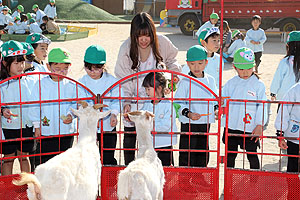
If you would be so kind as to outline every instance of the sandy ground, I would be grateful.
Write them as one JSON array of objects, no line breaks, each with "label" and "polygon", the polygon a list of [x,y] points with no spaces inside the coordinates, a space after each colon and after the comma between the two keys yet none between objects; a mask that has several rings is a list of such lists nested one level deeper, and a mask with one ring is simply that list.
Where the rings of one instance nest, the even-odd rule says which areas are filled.
[{"label": "sandy ground", "polygon": [[[98,26],[98,35],[78,40],[63,42],[53,42],[50,46],[50,50],[55,47],[64,47],[70,51],[72,59],[72,67],[69,75],[73,78],[77,79],[84,75],[83,62],[84,53],[87,47],[93,44],[99,44],[105,48],[107,55],[107,68],[109,72],[113,74],[114,70],[114,66],[116,62],[119,48],[123,41],[128,38],[130,30],[130,25],[99,24],[101,25],[88,25],[90,26]],[[262,62],[259,69],[261,80],[266,84],[266,92],[269,98],[269,90],[272,79],[279,62],[285,55],[285,44],[280,41],[280,35],[275,36],[269,36],[267,41],[264,46],[265,50],[262,57]],[[180,64],[185,64],[186,54],[187,49],[193,45],[197,44],[197,40],[193,40],[192,36],[186,36],[182,34],[178,28],[162,28],[158,27],[156,32],[167,36],[179,50],[177,58]],[[260,157],[262,170],[279,171],[279,157],[265,156]],[[279,150],[277,146],[277,140],[266,140],[263,141],[262,147],[259,151],[271,153],[279,153]],[[274,122],[277,105],[273,104],[271,108],[272,112],[270,119],[270,123],[267,129],[264,133],[266,135],[275,135],[274,126]],[[236,74],[231,65],[226,64],[224,73],[223,74],[223,83],[224,83]],[[249,169],[247,158],[240,155],[238,155],[236,167],[243,168],[243,163],[246,169]],[[216,150],[218,138],[215,136],[210,136],[210,149]],[[211,156],[209,164],[210,167],[215,167],[217,162],[216,153],[211,153]],[[222,184],[223,176],[222,164],[221,163],[220,178],[221,182],[220,189],[221,194],[223,190]],[[216,132],[218,126],[214,125],[211,130],[211,132]],[[224,146],[221,142],[221,154],[224,154]],[[175,166],[178,162],[178,155],[175,154]],[[116,153],[117,160],[122,160],[118,153]],[[284,171],[285,165],[285,161],[281,166]]]}]

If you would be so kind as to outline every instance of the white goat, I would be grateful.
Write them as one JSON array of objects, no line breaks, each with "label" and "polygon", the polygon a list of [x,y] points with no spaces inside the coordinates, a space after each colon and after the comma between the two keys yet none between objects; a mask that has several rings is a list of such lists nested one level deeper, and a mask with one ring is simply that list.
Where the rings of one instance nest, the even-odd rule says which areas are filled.
[{"label": "white goat", "polygon": [[45,163],[38,166],[35,171],[35,175],[26,173],[21,173],[21,180],[13,180],[14,185],[21,185],[28,184],[28,188],[27,192],[29,200],[95,200],[97,196],[98,187],[100,183],[101,167],[99,149],[96,143],[97,124],[99,119],[103,118],[110,114],[110,111],[104,112],[97,110],[101,107],[105,107],[105,105],[97,104],[93,106],[88,105],[86,102],[78,102],[83,105],[77,110],[72,109],[73,113],[80,118],[79,123],[79,136],[78,143],[66,151],[54,157]]},{"label": "white goat", "polygon": [[138,145],[139,145],[137,159],[129,164],[125,169],[121,171],[118,178],[118,183],[117,192],[119,200],[163,200],[163,187],[165,182],[165,178],[163,168],[160,160],[157,156],[157,154],[154,149],[151,137],[151,132],[153,125],[153,120],[154,114],[147,111],[135,111],[124,115],[128,115],[129,119],[135,123]]}]

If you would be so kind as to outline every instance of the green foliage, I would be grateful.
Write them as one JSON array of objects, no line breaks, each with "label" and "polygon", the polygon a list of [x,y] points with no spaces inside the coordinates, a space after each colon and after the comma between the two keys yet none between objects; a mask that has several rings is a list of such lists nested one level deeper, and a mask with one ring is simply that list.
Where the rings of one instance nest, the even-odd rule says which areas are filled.
[{"label": "green foliage", "polygon": [[[119,21],[123,21],[123,20],[99,8],[87,3],[80,0],[56,0],[58,19],[67,20],[86,20]],[[33,12],[32,9],[32,5],[33,5],[38,1],[34,0],[19,0],[19,4],[23,5],[25,9],[25,13],[29,12]],[[39,0],[38,3],[40,9],[44,10],[49,1],[47,0]]]}]

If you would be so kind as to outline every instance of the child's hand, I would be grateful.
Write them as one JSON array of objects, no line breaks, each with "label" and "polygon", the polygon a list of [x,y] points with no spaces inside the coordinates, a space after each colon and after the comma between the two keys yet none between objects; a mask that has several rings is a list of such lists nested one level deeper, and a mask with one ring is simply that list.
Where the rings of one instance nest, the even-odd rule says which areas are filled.
[{"label": "child's hand", "polygon": [[68,114],[64,120],[63,121],[64,124],[68,124],[72,123],[72,119],[73,121],[71,114]]},{"label": "child's hand", "polygon": [[[262,134],[262,126],[261,125],[257,125],[253,131],[252,130],[252,135],[255,136],[261,136]],[[256,138],[255,140],[255,144],[259,139],[259,137],[252,137],[251,138],[252,141],[254,138]]]},{"label": "child's hand", "polygon": [[[124,113],[127,113],[131,111],[131,106],[132,105],[128,104],[124,106]],[[124,118],[125,120],[130,122],[131,121],[128,116],[129,115],[125,115]]]},{"label": "child's hand", "polygon": [[219,109],[216,109],[214,112],[215,116],[215,120],[219,120],[218,115],[219,117]]},{"label": "child's hand", "polygon": [[4,108],[2,111],[3,116],[7,119],[10,119],[11,118],[11,114],[12,114],[10,110],[8,108]]},{"label": "child's hand", "polygon": [[286,141],[284,139],[280,139],[279,138],[278,145],[281,149],[287,149],[288,147]]},{"label": "child's hand", "polygon": [[188,117],[192,120],[199,120],[201,117],[201,115],[197,113],[193,113],[191,111],[188,115]]},{"label": "child's hand", "polygon": [[110,124],[113,128],[114,127],[117,125],[118,119],[117,121],[117,116],[115,114],[111,114],[110,120]]},{"label": "child's hand", "polygon": [[41,135],[41,133],[40,128],[35,128],[35,132],[34,137],[40,137]]}]

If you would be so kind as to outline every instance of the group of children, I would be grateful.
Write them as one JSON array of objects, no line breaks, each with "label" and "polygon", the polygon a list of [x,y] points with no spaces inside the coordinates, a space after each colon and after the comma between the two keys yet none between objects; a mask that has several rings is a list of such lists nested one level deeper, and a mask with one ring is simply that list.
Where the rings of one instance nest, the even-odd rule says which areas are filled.
[{"label": "group of children", "polygon": [[[176,114],[181,125],[180,131],[184,133],[195,132],[202,134],[180,134],[179,146],[181,150],[179,156],[179,166],[187,166],[206,167],[209,161],[209,139],[208,135],[211,124],[215,122],[215,114],[219,108],[216,102],[210,101],[190,101],[189,98],[205,98],[212,99],[218,90],[220,58],[217,52],[220,47],[220,35],[218,27],[204,28],[199,35],[199,44],[188,49],[186,59],[187,64],[182,71],[187,75],[180,78],[174,97],[174,102],[164,100],[167,83],[164,74],[156,72],[147,74],[141,81],[147,95],[155,100],[145,100],[141,109],[155,112],[155,132],[177,132],[176,121]],[[53,152],[64,151],[72,146],[74,136],[54,137],[74,133],[74,118],[69,108],[76,106],[76,102],[62,101],[37,104],[6,106],[1,108],[3,133],[2,138],[9,139],[24,137],[33,137],[46,136],[41,141],[40,147],[41,153],[47,153],[40,162],[45,162],[54,156]],[[42,34],[35,33],[28,36],[24,44],[14,41],[8,41],[1,46],[2,57],[1,80],[28,72],[50,72],[66,76],[71,67],[71,61],[69,52],[62,48],[55,48],[47,53],[51,41]],[[1,102],[20,102],[20,86],[22,93],[22,101],[52,100],[91,96],[88,91],[78,89],[74,83],[60,76],[50,75],[36,76],[32,74],[22,78],[20,82],[18,78],[8,81],[5,86],[1,86]],[[230,102],[228,116],[228,134],[249,134],[253,137],[238,137],[228,135],[228,151],[236,151],[239,146],[249,152],[256,152],[267,114],[262,103],[250,102],[245,106],[245,102]],[[242,47],[233,52],[233,66],[237,74],[222,87],[222,93],[224,97],[222,106],[226,106],[226,98],[249,100],[267,100],[265,86],[254,71],[257,61],[255,52],[248,47]],[[118,80],[105,71],[106,51],[100,45],[93,45],[87,48],[84,58],[84,67],[87,74],[78,80],[95,94],[101,94]],[[275,98],[281,88],[285,87],[288,92],[283,99],[299,101],[297,93],[300,84],[293,85],[299,81],[300,32],[294,31],[289,34],[287,45],[287,56],[281,62],[275,75],[285,79],[295,78],[290,85],[292,89],[288,91],[288,84],[281,81],[275,85],[277,89],[272,90],[271,96]],[[284,109],[279,109],[276,127],[280,136],[284,133],[289,136],[299,134],[299,117],[295,106],[282,105]],[[2,153],[7,157],[34,152],[35,144],[32,139],[21,142],[8,142],[2,143]],[[117,118],[118,113],[123,107],[118,99],[105,99],[105,103],[111,111],[110,115],[103,120],[103,131],[116,132]],[[178,140],[176,134],[154,134],[154,147],[160,149],[172,149]],[[166,166],[173,164],[174,157],[171,150],[158,151],[158,157],[162,160],[162,164]],[[103,134],[103,148],[116,148],[117,134]],[[104,164],[117,165],[113,150],[106,150],[103,154]],[[259,160],[257,154],[247,154],[251,169],[259,169]],[[12,174],[12,159],[6,159],[3,164],[2,175]],[[234,167],[237,153],[228,153],[227,167]],[[107,95],[109,97],[117,97],[122,96],[122,90],[116,87],[111,89]],[[30,166],[27,158],[22,158],[22,171],[30,171]],[[281,73],[281,65],[289,66],[289,73]],[[287,148],[285,140],[281,138],[279,144],[281,148]],[[290,140],[296,146],[292,151],[299,148],[299,140]],[[285,126],[281,128],[278,121],[283,121]],[[100,127],[97,140],[101,140]],[[186,152],[187,149],[197,150],[194,152]],[[48,63],[44,62],[48,55]],[[189,76],[196,80],[190,81]],[[291,128],[290,121],[294,123]],[[238,32],[233,32],[235,37]],[[275,83],[277,78],[273,78]]]},{"label": "group of children", "polygon": [[9,34],[21,34],[32,33],[55,34],[60,34],[60,29],[58,25],[53,21],[57,16],[56,9],[55,0],[49,0],[49,5],[48,3],[43,12],[36,3],[33,5],[32,9],[35,13],[31,13],[23,14],[25,8],[21,5],[18,5],[16,11],[10,16],[11,10],[6,6],[2,6],[2,0],[0,0],[0,30]]}]

